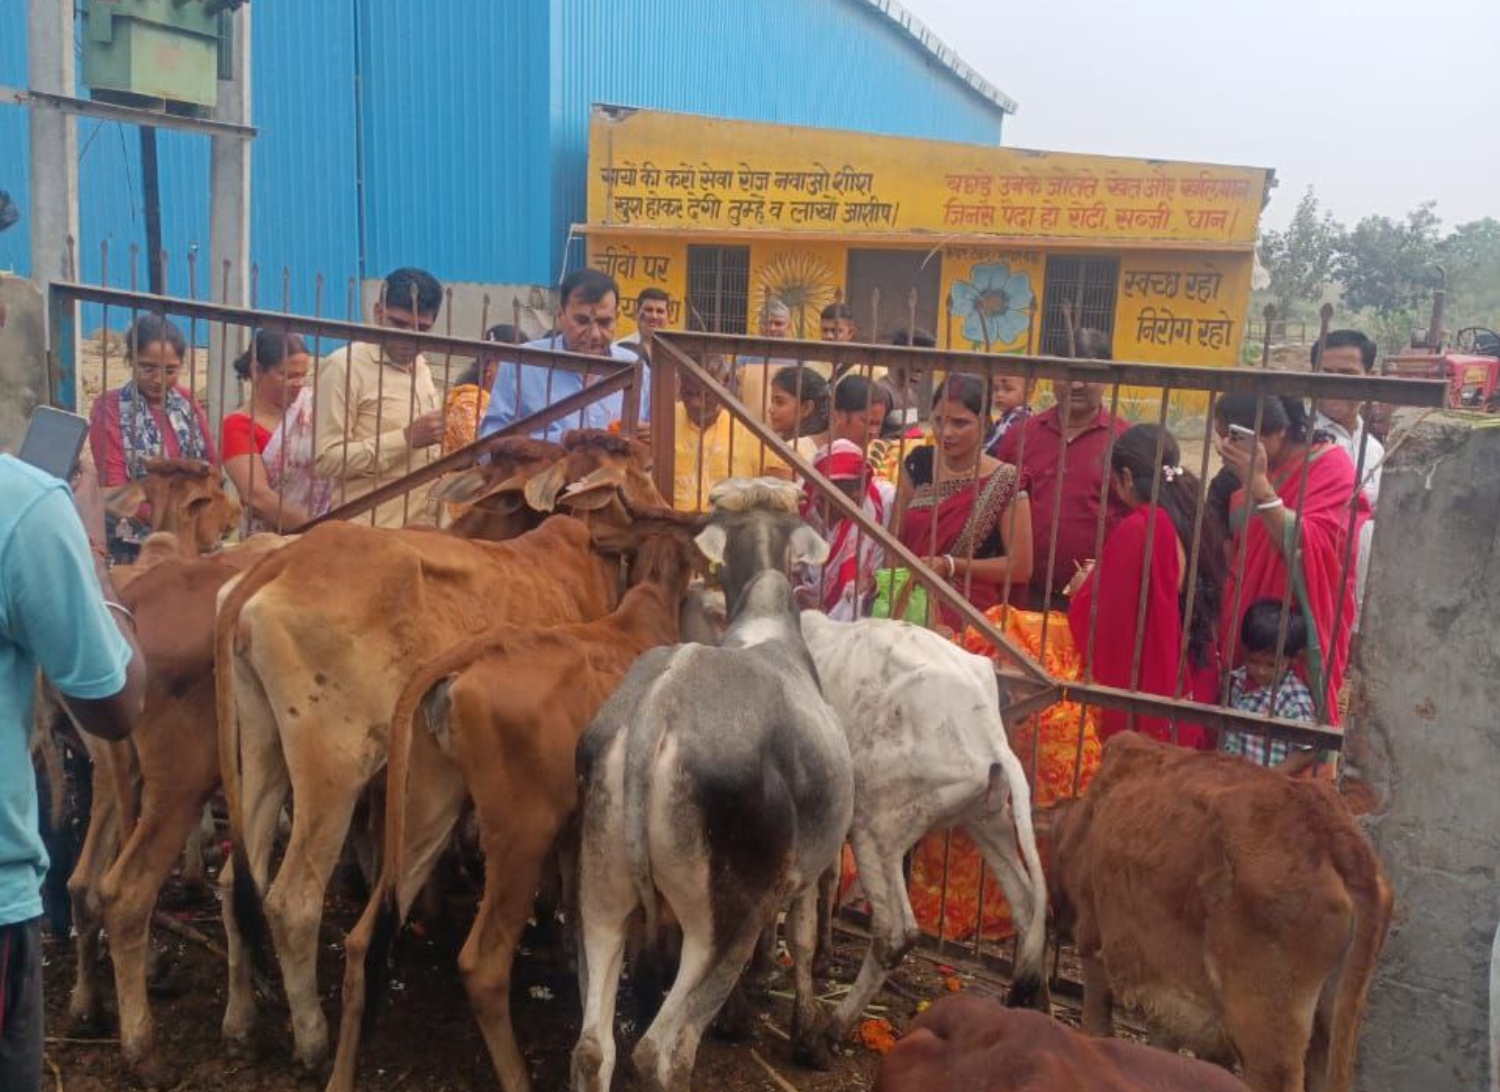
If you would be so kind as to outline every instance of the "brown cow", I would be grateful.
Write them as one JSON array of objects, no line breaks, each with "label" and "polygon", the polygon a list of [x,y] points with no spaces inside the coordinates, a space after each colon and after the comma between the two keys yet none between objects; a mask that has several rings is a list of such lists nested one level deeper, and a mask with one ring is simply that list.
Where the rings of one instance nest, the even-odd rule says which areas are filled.
[{"label": "brown cow", "polygon": [[111,514],[133,514],[144,505],[149,506],[151,532],[172,532],[178,537],[184,556],[195,557],[217,548],[223,538],[238,522],[238,508],[223,491],[218,467],[200,460],[164,458],[145,460],[145,478],[104,491],[105,502]]},{"label": "brown cow", "polygon": [[[221,764],[234,848],[232,897],[224,904],[230,956],[229,998],[222,1029],[233,1050],[247,1042],[256,1016],[242,929],[258,942],[270,925],[292,1015],[296,1063],[314,1070],[327,1058],[327,1028],[316,985],[317,937],[327,885],[362,790],[384,764],[390,717],[411,666],[498,622],[564,623],[601,617],[617,606],[619,564],[592,550],[587,525],[570,518],[553,520],[509,543],[479,543],[429,531],[320,525],[245,578],[220,604],[216,654]],[[566,488],[569,505],[603,521],[629,522],[625,500],[637,508],[665,509],[648,475],[649,455],[644,446],[603,432],[571,433],[566,458],[524,483],[524,495],[533,508],[549,511]],[[274,823],[289,790],[295,800],[291,837],[278,872],[268,888]]]},{"label": "brown cow", "polygon": [[[113,570],[123,601],[133,610],[148,668],[148,691],[142,721],[129,743],[93,748],[96,767],[95,806],[84,853],[70,885],[77,906],[88,912],[94,928],[78,927],[79,977],[69,1010],[80,1030],[98,1028],[102,1014],[101,985],[90,972],[97,966],[99,920],[109,928],[119,1009],[122,1048],[127,1065],[148,1085],[171,1085],[170,1075],[154,1053],[154,1030],[146,991],[149,919],[160,888],[192,824],[193,811],[210,798],[220,781],[213,684],[214,618],[219,589],[270,550],[290,540],[258,534],[209,558],[187,561],[177,557],[176,536],[162,532],[147,538],[138,563]],[[466,526],[473,532],[502,536],[517,536],[541,518],[518,502],[519,487],[494,488],[546,468],[565,454],[559,445],[519,439],[502,442],[489,466],[448,479],[444,487],[480,500]],[[123,811],[127,839],[117,858],[117,816]],[[153,569],[149,561],[155,553],[172,559]]]},{"label": "brown cow", "polygon": [[1039,1012],[1004,1007],[996,1000],[965,994],[941,998],[918,1018],[881,1063],[871,1092],[936,1092],[950,1089],[965,1092],[1247,1092],[1247,1085],[1216,1066],[1143,1045],[1090,1038]]},{"label": "brown cow", "polygon": [[1085,964],[1085,1030],[1098,1035],[1110,1032],[1110,990],[1136,1005],[1169,1035],[1202,1057],[1242,1062],[1246,1083],[1259,1092],[1302,1092],[1303,1087],[1348,1092],[1366,995],[1391,916],[1392,892],[1373,848],[1331,785],[1295,779],[1229,756],[1191,752],[1127,732],[1108,741],[1098,774],[1083,799],[1055,810],[1049,888],[1060,930],[1071,933]]},{"label": "brown cow", "polygon": [[575,746],[584,729],[641,653],[679,640],[679,618],[696,554],[691,525],[645,521],[629,529],[634,541],[607,543],[608,527],[596,532],[596,546],[614,549],[636,549],[631,575],[639,579],[614,612],[593,622],[555,626],[502,625],[453,647],[422,666],[403,691],[394,715],[387,780],[386,860],[364,915],[346,940],[344,998],[337,1057],[327,1092],[352,1092],[362,1020],[374,1014],[390,945],[468,798],[475,803],[485,860],[485,894],[458,963],[505,1092],[527,1092],[531,1082],[511,1024],[509,993],[514,952],[555,842],[576,806]]}]

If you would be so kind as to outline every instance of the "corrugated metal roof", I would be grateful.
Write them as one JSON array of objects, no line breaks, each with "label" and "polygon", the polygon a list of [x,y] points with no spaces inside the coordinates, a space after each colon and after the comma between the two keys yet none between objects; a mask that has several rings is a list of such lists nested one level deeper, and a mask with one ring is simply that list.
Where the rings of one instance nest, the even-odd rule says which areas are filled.
[{"label": "corrugated metal roof", "polygon": [[[266,4],[254,8],[254,122],[260,133],[253,150],[252,257],[261,266],[260,302],[282,306],[282,268],[292,270],[291,307],[312,310],[314,275],[324,273],[323,313],[344,313],[348,279],[357,275],[363,213],[366,273],[375,278],[395,265],[418,264],[453,282],[549,284],[556,280],[568,252],[568,226],[583,219],[588,120],[594,102],[604,102],[763,121],[987,144],[998,143],[1009,100],[984,83],[893,0],[758,0],[753,4],[704,4],[694,0],[618,0],[607,6],[567,0],[449,0],[440,11],[404,0],[331,0],[315,4]],[[133,127],[80,119],[81,268],[90,281],[100,276],[99,242],[110,240],[112,282],[129,281],[128,245],[143,243],[138,143]],[[218,274],[208,269],[208,140],[202,137],[162,132],[163,241],[177,265],[195,244],[201,256],[198,293],[208,293]],[[0,236],[0,267],[30,270],[25,109],[0,109],[0,147],[23,149],[0,167],[0,183],[22,207],[23,221]],[[0,35],[0,83],[27,84],[24,35]],[[185,268],[173,280],[173,289],[186,291]]]},{"label": "corrugated metal roof", "polygon": [[933,56],[960,81],[1006,114],[1016,114],[1019,105],[983,77],[897,0],[849,0],[849,2],[866,4],[880,12],[902,29],[922,48]]}]

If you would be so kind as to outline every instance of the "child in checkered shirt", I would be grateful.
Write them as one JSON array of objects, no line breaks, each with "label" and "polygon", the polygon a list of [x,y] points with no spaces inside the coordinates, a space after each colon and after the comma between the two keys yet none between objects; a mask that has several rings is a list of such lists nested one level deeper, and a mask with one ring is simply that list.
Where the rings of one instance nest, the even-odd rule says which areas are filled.
[{"label": "child in checkered shirt", "polygon": [[[1307,644],[1307,627],[1303,615],[1293,604],[1288,616],[1284,643],[1278,653],[1277,642],[1280,635],[1282,604],[1279,600],[1267,599],[1254,602],[1245,613],[1239,638],[1244,651],[1244,664],[1230,672],[1229,704],[1235,710],[1293,720],[1316,721],[1316,710],[1310,690],[1294,670]],[[1289,774],[1299,773],[1315,764],[1316,756],[1311,748],[1301,747],[1254,732],[1229,729],[1223,733],[1223,750],[1264,766],[1274,766]],[[1275,677],[1278,658],[1283,669],[1279,682]]]}]

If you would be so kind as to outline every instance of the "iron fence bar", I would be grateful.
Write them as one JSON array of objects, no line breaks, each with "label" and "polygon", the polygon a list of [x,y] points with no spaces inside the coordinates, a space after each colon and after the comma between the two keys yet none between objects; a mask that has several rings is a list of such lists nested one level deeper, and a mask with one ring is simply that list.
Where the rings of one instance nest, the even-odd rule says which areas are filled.
[{"label": "iron fence bar", "polygon": [[634,379],[634,366],[625,366],[614,371],[599,381],[535,413],[512,422],[497,431],[340,506],[287,533],[301,533],[323,522],[352,519],[453,470],[470,466],[494,447],[499,440],[516,435],[528,435],[583,409],[590,404],[625,388]]},{"label": "iron fence bar", "polygon": [[[1008,702],[1002,698],[1001,711],[1002,718],[1008,723],[1023,720],[1056,704],[1063,699],[1059,684],[1055,683],[1045,688],[1038,690],[1024,697]],[[1031,780],[1034,786],[1036,778],[1036,770],[1031,770]]]},{"label": "iron fence bar", "polygon": [[1139,693],[1094,683],[1084,684],[1063,680],[1058,683],[1062,701],[1072,701],[1167,719],[1172,718],[1221,730],[1225,728],[1243,729],[1272,738],[1282,738],[1295,743],[1307,743],[1326,750],[1342,750],[1343,733],[1339,729],[1253,713],[1240,712],[1231,708],[1146,693]]},{"label": "iron fence bar", "polygon": [[706,387],[758,439],[807,481],[812,482],[823,496],[847,518],[864,527],[893,555],[912,571],[930,591],[934,593],[993,644],[1019,665],[1022,673],[1039,682],[1050,683],[1055,680],[1008,637],[995,628],[983,614],[939,577],[894,535],[883,527],[869,523],[862,509],[762,422],[751,418],[744,406],[735,396],[669,340],[661,343],[668,358]]},{"label": "iron fence bar", "polygon": [[1198,365],[1159,364],[1146,362],[1081,360],[1058,356],[1009,354],[999,356],[982,353],[862,343],[808,342],[800,347],[796,341],[736,335],[661,330],[662,343],[677,346],[690,340],[707,351],[730,354],[791,357],[796,351],[837,365],[867,363],[876,368],[908,368],[915,364],[920,370],[1025,376],[1028,380],[1074,378],[1100,384],[1220,392],[1241,392],[1372,401],[1420,407],[1443,408],[1448,390],[1442,380],[1365,376]]},{"label": "iron fence bar", "polygon": [[[391,335],[388,329],[358,322],[225,305],[218,303],[65,282],[55,282],[49,287],[54,304],[90,303],[122,306],[135,312],[178,316],[251,327],[266,325],[276,329],[289,328],[305,335],[328,339],[378,343]],[[528,348],[520,345],[504,347],[507,362],[556,368],[584,375],[597,374],[601,363],[609,359],[571,353],[561,350]],[[475,356],[495,349],[495,343],[437,333],[402,330],[400,339],[416,344],[423,353],[452,352],[461,356]],[[1384,381],[1391,382],[1426,383],[1421,380]],[[1376,395],[1381,401],[1400,401]]]}]

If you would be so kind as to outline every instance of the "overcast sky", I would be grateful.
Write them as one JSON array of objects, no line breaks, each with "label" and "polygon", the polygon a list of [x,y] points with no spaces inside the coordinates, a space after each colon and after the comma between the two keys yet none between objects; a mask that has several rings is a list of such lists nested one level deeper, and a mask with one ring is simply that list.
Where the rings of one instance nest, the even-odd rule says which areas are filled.
[{"label": "overcast sky", "polygon": [[1438,213],[1449,226],[1500,212],[1500,0],[1262,0],[1247,4],[1192,0],[1070,0],[1066,3],[997,3],[992,0],[902,0],[903,4],[1021,107],[1007,122],[1004,144],[1041,149],[1194,160],[1275,168],[1279,181],[1263,223],[1281,227],[1307,185],[1346,224],[1374,212],[1398,217],[1422,200],[1436,199]]}]

